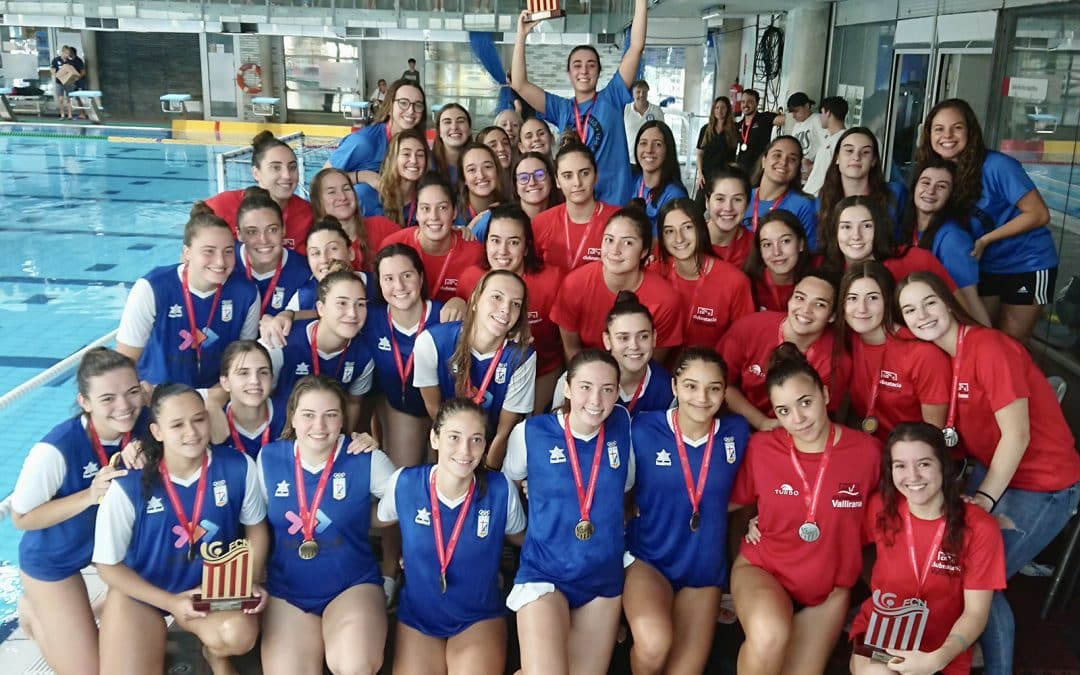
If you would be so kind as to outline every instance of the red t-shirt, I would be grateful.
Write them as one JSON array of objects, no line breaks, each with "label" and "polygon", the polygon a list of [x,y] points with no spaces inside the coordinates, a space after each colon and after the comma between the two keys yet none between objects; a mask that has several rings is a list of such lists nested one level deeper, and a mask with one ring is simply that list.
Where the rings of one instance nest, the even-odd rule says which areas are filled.
[{"label": "red t-shirt", "polygon": [[760,276],[751,279],[752,285],[753,301],[758,311],[787,312],[787,305],[794,292],[795,283],[778,285],[774,283],[768,270],[764,270]]},{"label": "red t-shirt", "polygon": [[[545,267],[539,272],[522,274],[528,291],[528,319],[534,347],[537,357],[537,375],[544,375],[561,368],[563,364],[563,349],[558,327],[552,320],[551,316],[561,280],[561,270],[555,267]],[[477,264],[468,268],[461,273],[457,289],[457,295],[468,302],[473,291],[486,271]]]},{"label": "red t-shirt", "polygon": [[[877,519],[883,508],[881,495],[873,495],[867,508],[865,527],[878,552],[871,578],[872,597],[864,602],[852,624],[850,636],[863,642],[877,600],[882,611],[876,618],[872,642],[886,646],[893,644],[898,648],[911,649],[915,644],[891,643],[887,634],[882,642],[875,638],[882,627],[887,631],[905,621],[903,617],[887,616],[888,610],[896,611],[908,599],[917,598],[925,601],[929,611],[919,649],[927,653],[940,647],[964,611],[964,590],[1003,590],[1006,586],[1002,535],[995,519],[976,505],[964,504],[966,530],[961,553],[939,551],[927,574],[924,586],[920,590],[911,561],[903,515],[907,510],[907,501],[900,497],[898,531],[887,534],[878,528]],[[943,518],[928,521],[911,516],[916,561],[922,574],[938,528]],[[942,671],[947,675],[964,675],[970,671],[971,649],[957,656]]]},{"label": "red t-shirt", "polygon": [[[734,322],[716,348],[727,364],[729,372],[728,385],[737,388],[756,409],[768,416],[774,416],[765,383],[768,363],[773,352],[781,343],[780,326],[787,316],[785,312],[754,312]],[[830,400],[828,408],[831,413],[838,409],[846,391],[851,371],[850,357],[845,353],[833,356],[834,334],[831,329],[826,329],[805,354],[809,362],[816,370],[829,390]]]},{"label": "red t-shirt", "polygon": [[883,442],[899,422],[923,420],[921,405],[947,405],[950,382],[950,366],[948,356],[933,344],[915,340],[901,339],[888,334],[884,345],[868,345],[856,335],[852,336],[852,375],[849,386],[852,409],[860,420],[867,415],[874,379],[878,378],[877,396],[873,413],[880,426],[875,434]]},{"label": "red t-shirt", "polygon": [[741,270],[749,256],[751,249],[753,245],[754,237],[750,232],[743,227],[738,226],[735,231],[735,235],[731,243],[725,246],[714,244],[712,248],[715,254],[725,261],[733,265]]},{"label": "red t-shirt", "polygon": [[792,462],[790,451],[791,436],[782,428],[753,434],[733,489],[731,502],[737,504],[757,504],[761,541],[756,545],[743,542],[739,553],[751,563],[771,573],[796,602],[808,606],[820,605],[836,587],[849,588],[857,581],[862,567],[862,529],[867,498],[877,490],[881,460],[881,445],[875,438],[849,428],[835,426],[841,433],[833,448],[816,506],[815,521],[820,529],[820,539],[809,544],[798,536],[799,527],[808,520],[807,501],[812,494],[824,454],[795,452],[810,486],[807,490]]},{"label": "red t-shirt", "polygon": [[735,266],[716,258],[707,258],[704,274],[696,280],[684,280],[675,270],[674,266],[658,262],[649,267],[664,277],[679,294],[683,311],[684,346],[714,346],[735,320],[754,311],[749,279]]},{"label": "red t-shirt", "polygon": [[883,264],[890,272],[897,283],[910,274],[917,271],[932,272],[941,278],[946,284],[951,292],[955,293],[958,288],[946,269],[936,257],[928,250],[913,246],[909,246],[902,250],[899,256],[885,260]]},{"label": "red t-shirt", "polygon": [[[603,348],[602,334],[605,327],[607,315],[614,305],[616,296],[604,283],[602,262],[589,263],[565,276],[560,287],[550,318],[563,330],[578,333],[584,347]],[[683,345],[683,310],[678,296],[667,282],[655,272],[644,270],[642,280],[635,292],[639,300],[652,313],[657,340],[656,347],[677,347]]]},{"label": "red t-shirt", "polygon": [[1067,424],[1053,390],[1024,347],[1000,331],[972,325],[967,331],[960,353],[956,421],[962,449],[989,467],[1001,435],[994,413],[1017,399],[1026,398],[1028,402],[1030,442],[1009,485],[1020,489],[1042,492],[1062,490],[1080,480],[1080,457],[1076,450],[1075,440]]},{"label": "red t-shirt", "polygon": [[587,225],[571,222],[568,216],[566,202],[539,213],[532,221],[532,225],[537,252],[547,265],[572,270],[587,263],[599,261],[604,229],[609,219],[620,208],[597,200],[593,215]]},{"label": "red t-shirt", "polygon": [[[387,238],[403,229],[395,222],[384,216],[368,216],[363,218],[363,226],[366,232],[369,251],[369,257],[373,259],[376,253],[384,246],[383,242]],[[366,265],[372,261],[364,259],[358,240],[354,240],[351,245],[353,252],[353,267],[355,271],[366,271]]]},{"label": "red t-shirt", "polygon": [[[306,254],[306,237],[314,221],[310,203],[298,195],[292,195],[283,212],[284,228],[284,246],[293,250],[302,255]],[[234,235],[238,239],[236,215],[243,198],[243,190],[231,190],[219,194],[206,200],[206,204],[220,217],[228,223]]]},{"label": "red t-shirt", "polygon": [[452,243],[448,253],[438,256],[425,253],[419,241],[419,229],[414,226],[397,231],[388,236],[381,242],[380,248],[392,243],[401,243],[409,246],[418,252],[422,261],[431,298],[441,302],[445,302],[455,297],[461,273],[470,266],[478,264],[484,255],[483,245],[475,241],[466,241],[458,231],[451,232]]}]

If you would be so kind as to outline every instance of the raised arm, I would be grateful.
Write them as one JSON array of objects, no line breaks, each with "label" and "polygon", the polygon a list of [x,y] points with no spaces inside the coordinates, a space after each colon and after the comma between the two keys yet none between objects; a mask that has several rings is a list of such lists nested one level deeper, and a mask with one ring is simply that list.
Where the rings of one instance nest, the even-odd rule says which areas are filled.
[{"label": "raised arm", "polygon": [[635,0],[635,8],[631,26],[630,45],[624,55],[619,67],[619,73],[626,87],[629,88],[636,78],[645,47],[647,30],[647,0]]},{"label": "raised arm", "polygon": [[[513,53],[511,71],[511,85],[514,91],[541,115],[546,112],[545,93],[543,89],[529,81],[526,70],[525,49],[527,36],[538,23],[526,21],[527,11],[523,11],[519,16],[517,28],[517,36]],[[646,0],[638,0],[641,4]]]}]

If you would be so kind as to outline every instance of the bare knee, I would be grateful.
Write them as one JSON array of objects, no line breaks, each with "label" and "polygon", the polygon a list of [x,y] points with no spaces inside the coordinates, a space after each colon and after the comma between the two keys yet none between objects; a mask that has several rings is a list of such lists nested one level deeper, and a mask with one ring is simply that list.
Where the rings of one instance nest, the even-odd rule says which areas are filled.
[{"label": "bare knee", "polygon": [[246,615],[240,615],[224,621],[217,632],[219,643],[214,650],[225,656],[229,656],[246,654],[253,649],[258,635],[258,623],[253,617]]},{"label": "bare knee", "polygon": [[634,659],[651,672],[660,672],[667,661],[672,646],[673,638],[671,626],[656,621],[645,630],[639,630],[640,635],[634,633],[633,640]]},{"label": "bare knee", "polygon": [[756,654],[764,656],[785,653],[791,637],[791,623],[774,616],[753,617],[744,627],[746,638],[744,645]]},{"label": "bare knee", "polygon": [[332,649],[328,647],[326,654],[327,666],[333,675],[375,675],[382,666],[382,653],[374,654],[364,654],[348,649]]},{"label": "bare knee", "polygon": [[17,604],[17,610],[20,627],[27,636],[32,640],[36,640],[35,633],[37,629],[37,618],[34,612],[32,604],[26,596],[23,595],[19,597]]}]

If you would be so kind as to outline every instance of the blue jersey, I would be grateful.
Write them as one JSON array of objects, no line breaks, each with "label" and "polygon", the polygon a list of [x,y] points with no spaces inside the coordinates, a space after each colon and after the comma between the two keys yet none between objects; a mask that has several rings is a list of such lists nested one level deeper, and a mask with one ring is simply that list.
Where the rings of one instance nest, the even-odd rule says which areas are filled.
[{"label": "blue jersey", "polygon": [[[301,560],[297,551],[303,539],[296,486],[293,441],[277,441],[264,447],[259,459],[260,476],[267,493],[267,516],[272,535],[272,546],[267,565],[267,590],[271,595],[285,600],[307,611],[312,607],[322,607],[347,588],[362,583],[381,583],[382,579],[369,542],[371,511],[371,475],[372,453],[349,454],[344,451],[342,438],[335,453],[331,475],[317,512],[314,538],[318,545],[318,554],[310,560]],[[304,467],[302,471],[307,502],[310,508],[323,468],[315,470]]]},{"label": "blue jersey", "polygon": [[[507,517],[508,490],[513,489],[501,473],[487,472],[484,494],[477,485],[454,554],[446,573],[447,589],[445,594],[440,591],[440,567],[434,541],[429,483],[432,466],[403,468],[396,482],[395,499],[402,539],[402,556],[408,572],[398,607],[398,617],[404,624],[429,636],[447,638],[462,632],[474,623],[503,615],[503,597],[498,582]],[[443,544],[447,546],[462,505],[449,507],[439,499]]]},{"label": "blue jersey", "polygon": [[596,200],[617,205],[626,204],[632,194],[632,180],[623,115],[625,107],[633,98],[617,68],[610,82],[594,96],[593,100],[577,105],[579,115],[575,116],[573,100],[550,93],[545,93],[545,111],[539,118],[554,125],[562,132],[577,134],[575,117],[579,117],[585,129],[585,143],[592,151],[596,158],[598,179],[595,187]]},{"label": "blue jersey", "polygon": [[376,189],[367,183],[362,182],[356,184],[354,188],[363,216],[369,216],[384,215],[382,200],[381,196]]},{"label": "blue jersey", "polygon": [[[1036,187],[1020,163],[1013,158],[996,151],[988,151],[982,169],[982,193],[974,206],[971,223],[974,236],[978,237],[1009,222],[1020,213],[1017,203]],[[980,260],[980,271],[989,274],[1017,274],[1058,267],[1058,258],[1051,233],[1048,227],[1039,227],[1027,232],[990,244],[985,250]]]},{"label": "blue jersey", "polygon": [[362,335],[358,335],[350,341],[342,352],[328,358],[319,351],[317,369],[312,365],[311,330],[318,320],[307,322],[298,322],[294,324],[286,340],[286,344],[281,350],[270,350],[273,362],[280,353],[280,368],[275,361],[275,383],[274,402],[284,410],[289,396],[296,382],[305,376],[315,374],[325,375],[337,379],[351,395],[364,395],[370,387],[366,385],[357,388],[363,376],[374,365]]},{"label": "blue jersey", "polygon": [[[195,555],[193,562],[188,560],[188,537],[172,506],[161,477],[156,477],[148,497],[143,494],[142,470],[132,470],[128,475],[114,479],[134,506],[135,520],[130,542],[123,563],[148,582],[170,593],[178,593],[199,586],[202,576],[201,544],[219,542],[225,550],[244,534],[240,518],[245,497],[249,458],[227,447],[212,446],[204,497],[194,545]],[[185,486],[174,481],[173,486],[188,518],[193,516],[198,480],[192,480],[190,485]]]},{"label": "blue jersey", "polygon": [[487,210],[480,214],[475,224],[471,228],[473,233],[478,241],[485,242],[487,231],[490,225],[491,215],[491,210]]},{"label": "blue jersey", "polygon": [[[59,581],[77,573],[90,563],[94,545],[95,522],[98,508],[94,505],[63,521],[42,529],[24,531],[19,544],[19,568],[32,578],[44,581]],[[63,422],[52,429],[41,441],[56,448],[60,453],[67,468],[62,483],[51,499],[64,498],[87,489],[100,469],[98,456],[92,445],[82,414]],[[114,444],[101,444],[109,459],[123,448],[118,441]],[[133,430],[132,437],[138,437],[146,427],[145,410]]]},{"label": "blue jersey", "polygon": [[[776,208],[789,212],[796,216],[802,225],[807,240],[808,250],[813,251],[817,250],[818,241],[817,236],[817,217],[818,205],[816,200],[801,192],[793,192],[788,190]],[[753,231],[753,223],[754,201],[758,192],[758,188],[754,188],[751,194],[748,208],[743,223],[748,230]],[[765,215],[774,209],[775,200],[762,200],[758,204],[758,222],[764,219]]]},{"label": "blue jersey", "polygon": [[937,230],[930,250],[940,261],[956,284],[960,288],[977,285],[979,281],[979,261],[970,255],[974,246],[974,242],[970,232],[954,220],[948,220]]},{"label": "blue jersey", "polygon": [[387,123],[381,122],[364,127],[353,132],[343,138],[336,149],[330,156],[328,161],[332,167],[349,172],[365,170],[378,173],[388,148]]},{"label": "blue jersey", "polygon": [[283,249],[283,260],[279,279],[271,291],[270,284],[275,272],[259,276],[247,269],[245,244],[236,248],[236,265],[231,276],[250,283],[254,283],[259,292],[261,307],[266,307],[262,314],[273,316],[284,310],[287,302],[311,277],[310,269],[305,258],[294,251]]},{"label": "blue jersey", "polygon": [[316,307],[318,282],[313,275],[309,274],[308,278],[296,289],[292,297],[289,301],[288,307],[294,311],[315,311]]},{"label": "blue jersey", "polygon": [[638,175],[633,184],[632,198],[641,198],[645,200],[645,211],[652,225],[654,241],[658,236],[658,220],[659,212],[665,204],[675,199],[688,197],[688,193],[683,185],[673,182],[666,185],[662,191],[657,191],[644,186],[644,176]]},{"label": "blue jersey", "polygon": [[[697,532],[689,529],[692,510],[671,420],[676,411],[650,412],[635,417],[632,424],[635,458],[635,501],[641,514],[629,522],[627,536],[628,550],[635,556],[655,567],[670,582],[676,591],[684,587],[726,586],[729,565],[726,551],[728,502],[737,473],[745,454],[750,432],[748,424],[742,416],[728,414],[715,421],[712,432],[714,438],[709,470],[699,507],[700,523]],[[706,438],[695,444],[684,438],[686,452],[695,489],[701,472]]]},{"label": "blue jersey", "polygon": [[[265,423],[253,430],[246,430],[238,425],[230,428],[230,437],[224,442],[227,446],[244,452],[255,460],[263,447],[262,440],[267,427],[269,431],[267,443],[278,440],[282,434],[286,415],[285,407],[279,405],[275,407],[273,399],[268,399],[267,403],[269,415],[269,424]],[[241,447],[237,447],[236,439],[239,439]]]},{"label": "blue jersey", "polygon": [[[375,365],[375,383],[381,393],[385,395],[388,404],[396,410],[418,417],[427,417],[427,411],[418,388],[413,386],[412,370],[403,384],[393,352],[394,341],[397,345],[403,367],[407,364],[413,349],[416,333],[404,333],[395,323],[392,342],[387,306],[372,304],[369,308],[363,336]],[[442,303],[428,299],[425,320],[425,329],[438,324]]]},{"label": "blue jersey", "polygon": [[[630,417],[624,408],[617,405],[603,426],[605,449],[600,455],[601,466],[589,519],[596,529],[590,539],[583,541],[575,537],[575,527],[581,518],[576,487],[572,472],[560,414],[552,414],[532,417],[523,422],[527,456],[527,474],[529,490],[529,522],[515,583],[545,582],[571,585],[594,596],[614,597],[621,594],[624,576],[622,562],[624,548],[623,503],[631,450]],[[598,437],[588,440],[575,439],[583,487],[587,489]]]},{"label": "blue jersey", "polygon": [[668,410],[674,403],[675,399],[672,388],[672,375],[656,361],[649,361],[642,391],[631,410],[630,405],[635,391],[625,392],[620,389],[620,398],[619,403],[627,407],[633,417],[643,412]]},{"label": "blue jersey", "polygon": [[155,385],[167,382],[180,383],[199,388],[208,388],[218,383],[222,353],[230,343],[239,339],[250,307],[258,299],[258,292],[254,284],[241,277],[231,276],[222,286],[219,305],[214,312],[212,324],[206,326],[213,304],[214,294],[202,298],[192,293],[191,297],[198,327],[205,337],[201,344],[201,358],[198,360],[177,265],[157,267],[144,277],[153,291],[155,307],[155,318],[152,330],[138,363],[139,378]]}]

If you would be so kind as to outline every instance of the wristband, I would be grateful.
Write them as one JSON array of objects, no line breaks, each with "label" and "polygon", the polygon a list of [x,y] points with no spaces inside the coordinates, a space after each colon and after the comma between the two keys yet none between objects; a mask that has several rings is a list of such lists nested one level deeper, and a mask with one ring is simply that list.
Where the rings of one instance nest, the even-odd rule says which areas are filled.
[{"label": "wristband", "polygon": [[991,503],[991,507],[988,512],[992,513],[998,504],[998,500],[986,492],[981,490],[977,490],[975,494],[980,495],[988,499]]}]

